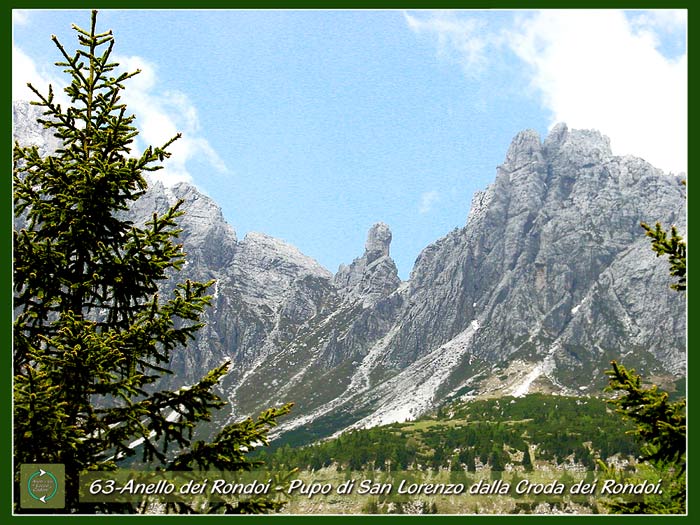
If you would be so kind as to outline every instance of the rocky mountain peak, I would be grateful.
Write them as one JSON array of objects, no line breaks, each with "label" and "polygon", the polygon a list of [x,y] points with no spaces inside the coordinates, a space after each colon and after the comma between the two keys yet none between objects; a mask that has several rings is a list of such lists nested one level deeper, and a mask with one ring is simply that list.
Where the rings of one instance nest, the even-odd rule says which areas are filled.
[{"label": "rocky mountain peak", "polygon": [[569,129],[565,123],[559,123],[552,128],[545,141],[543,147],[544,151],[548,157],[562,156],[571,165],[580,167],[603,162],[613,156],[609,138],[596,130],[586,129]]},{"label": "rocky mountain peak", "polygon": [[194,186],[188,183],[179,183],[171,187],[165,185],[160,181],[147,177],[148,185],[147,191],[138,199],[132,203],[129,214],[140,227],[151,219],[153,213],[163,214],[180,200],[185,201],[179,210],[184,211],[186,219],[179,222],[183,230],[179,239],[184,243],[189,261],[195,266],[205,266],[213,270],[220,269],[231,264],[236,249],[237,239],[235,230],[226,221],[220,207],[213,199],[202,193]]},{"label": "rocky mountain peak", "polygon": [[32,105],[26,101],[13,101],[12,108],[13,134],[13,139],[19,141],[22,146],[32,145],[36,146],[40,155],[43,156],[53,153],[61,144],[60,139],[55,136],[51,130],[37,123],[37,119],[46,118],[39,106]]},{"label": "rocky mountain peak", "polygon": [[365,257],[369,264],[380,257],[389,256],[390,245],[392,238],[392,234],[389,226],[382,222],[380,222],[375,224],[369,229],[365,246]]},{"label": "rocky mountain peak", "polygon": [[529,129],[519,132],[511,142],[504,162],[501,168],[504,172],[512,173],[534,164],[558,157],[562,158],[568,164],[572,166],[584,167],[603,162],[613,155],[610,144],[610,139],[596,130],[584,129],[569,129],[565,123],[558,123],[550,131],[543,143],[537,131]]},{"label": "rocky mountain peak", "polygon": [[535,130],[528,129],[518,133],[512,141],[507,153],[503,167],[506,171],[515,171],[529,164],[542,160],[542,146],[539,134]]},{"label": "rocky mountain peak", "polygon": [[401,282],[394,262],[389,255],[392,234],[389,226],[382,222],[377,222],[369,229],[363,256],[355,259],[349,266],[341,265],[333,280],[340,293],[347,297],[360,298],[364,301],[369,300],[373,301],[389,294],[395,290]]},{"label": "rocky mountain peak", "polygon": [[242,253],[242,257],[251,262],[251,268],[262,270],[272,270],[296,278],[300,275],[310,275],[323,278],[330,279],[331,274],[313,258],[305,255],[295,247],[284,241],[260,232],[249,232],[239,244]]},{"label": "rocky mountain peak", "polygon": [[568,136],[568,127],[565,123],[561,122],[556,124],[550,131],[544,143],[544,148],[547,152],[559,149],[566,140]]}]

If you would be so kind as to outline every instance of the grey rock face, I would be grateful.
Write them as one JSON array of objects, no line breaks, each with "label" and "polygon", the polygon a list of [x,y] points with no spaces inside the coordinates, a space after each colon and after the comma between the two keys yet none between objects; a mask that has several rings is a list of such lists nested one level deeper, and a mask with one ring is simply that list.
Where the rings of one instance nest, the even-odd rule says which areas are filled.
[{"label": "grey rock face", "polygon": [[[234,368],[222,385],[222,392],[231,402],[231,413],[219,414],[219,423],[286,401],[296,402],[294,413],[278,431],[321,436],[352,426],[365,426],[413,417],[452,396],[504,393],[518,395],[533,389],[599,394],[610,359],[618,359],[647,375],[685,375],[685,295],[670,291],[667,262],[654,256],[639,222],[674,224],[686,232],[684,189],[679,177],[662,173],[640,158],[612,156],[608,139],[596,131],[570,130],[561,123],[542,141],[535,131],[522,131],[514,139],[491,185],[474,195],[466,224],[422,250],[407,282],[401,282],[390,254],[391,230],[382,222],[370,227],[364,253],[334,275],[284,241],[253,232],[240,241],[214,201],[186,183],[169,188],[157,183],[129,210],[134,221],[143,223],[183,198],[182,241],[189,260],[183,275],[200,280],[216,279],[205,327],[191,346],[173,355],[171,366],[175,372],[168,387],[190,383],[228,357]],[[13,108],[16,136],[27,136],[48,153],[56,144],[22,120],[33,116],[24,108]]]},{"label": "grey rock face", "polygon": [[[630,294],[642,304],[641,296],[654,297],[672,310],[674,318],[684,320],[684,298],[661,284],[667,270],[650,250],[639,225],[640,221],[684,224],[684,204],[682,186],[677,178],[669,177],[639,159],[612,157],[607,139],[596,132],[568,130],[562,125],[555,128],[542,146],[534,131],[521,132],[514,140],[493,184],[485,192],[476,195],[467,226],[427,248],[418,260],[411,279],[412,295],[419,298],[408,317],[411,321],[406,333],[400,332],[392,352],[400,363],[414,360],[420,348],[431,348],[465,329],[472,319],[478,319],[481,326],[473,345],[474,353],[489,360],[504,358],[520,349],[523,342],[535,336],[551,342],[561,336],[572,320],[573,310],[626,257],[628,274],[617,271],[616,294]],[[637,324],[646,324],[659,313],[638,307],[634,314],[617,312]],[[431,325],[428,312],[445,310],[441,332],[420,330]],[[667,334],[680,357],[684,348],[684,329]],[[612,346],[604,327],[590,326],[589,336],[599,331],[596,344]],[[620,341],[629,340],[630,331],[619,333]],[[627,256],[631,246],[637,246],[634,259]],[[678,370],[680,358],[668,368]],[[662,338],[648,346],[662,345]]]},{"label": "grey rock face", "polygon": [[396,289],[400,283],[396,266],[389,253],[392,235],[388,226],[383,223],[377,223],[370,228],[365,246],[365,251],[362,257],[356,259],[348,266],[341,265],[333,280],[334,285],[338,288],[340,294],[355,300],[360,298],[370,302],[375,302],[379,299],[388,295]]},{"label": "grey rock face", "polygon": [[392,239],[392,234],[388,226],[383,223],[374,224],[369,231],[365,247],[365,256],[369,264],[380,257],[388,257],[389,255],[390,244]]},{"label": "grey rock face", "polygon": [[[356,363],[339,400],[315,408],[316,428],[323,428],[342,413],[361,426],[412,417],[450,395],[496,392],[521,394],[534,387],[557,391],[599,393],[606,379],[603,373],[613,357],[633,365],[644,374],[685,374],[685,296],[671,291],[666,262],[655,257],[638,223],[658,221],[685,230],[685,202],[679,177],[664,174],[639,158],[612,156],[608,139],[595,131],[573,130],[559,124],[543,142],[533,130],[517,134],[492,185],[475,195],[466,225],[427,247],[418,258],[409,280],[386,298],[394,300],[380,338],[364,339],[367,350]],[[335,277],[336,284],[344,285],[352,271],[343,267]],[[309,375],[308,382],[319,390],[322,385]],[[380,302],[368,310],[373,313],[386,304]],[[493,382],[494,373],[505,379]],[[284,430],[296,428],[292,422]]]},{"label": "grey rock face", "polygon": [[159,181],[151,182],[146,193],[133,203],[130,212],[131,217],[139,226],[151,219],[153,212],[163,214],[179,201],[184,201],[179,210],[184,211],[186,219],[179,221],[183,230],[179,238],[186,247],[188,264],[196,268],[205,267],[211,270],[224,268],[231,264],[237,244],[236,232],[225,220],[219,206],[209,197],[200,193],[192,184],[180,183],[172,187],[166,187]]},{"label": "grey rock face", "polygon": [[231,270],[231,276],[239,293],[252,305],[258,305],[262,311],[269,309],[277,311],[288,298],[292,286],[304,277],[317,278],[329,281],[332,275],[311,258],[305,256],[295,248],[281,241],[260,233],[249,233],[238,246],[239,250]]},{"label": "grey rock face", "polygon": [[60,140],[39,124],[37,123],[37,119],[43,119],[42,110],[37,106],[30,105],[28,102],[18,101],[13,101],[12,106],[12,115],[13,139],[18,140],[23,146],[32,145],[37,146],[39,153],[43,156],[56,150],[61,144]]},{"label": "grey rock face", "polygon": [[190,352],[184,352],[173,358],[173,366],[176,371],[175,383],[182,381],[183,375],[193,381],[224,358],[231,359],[236,367],[231,377],[238,377],[240,373],[277,347],[292,338],[302,325],[321,310],[331,289],[331,273],[287,243],[260,233],[250,233],[241,241],[236,240],[235,233],[222,218],[220,208],[190,185],[181,184],[171,189],[155,185],[148,192],[173,193],[175,197],[185,199],[183,227],[183,244],[190,264],[184,270],[188,276],[202,280],[216,279],[212,307],[206,314],[206,326],[198,335],[196,356],[185,358]]}]

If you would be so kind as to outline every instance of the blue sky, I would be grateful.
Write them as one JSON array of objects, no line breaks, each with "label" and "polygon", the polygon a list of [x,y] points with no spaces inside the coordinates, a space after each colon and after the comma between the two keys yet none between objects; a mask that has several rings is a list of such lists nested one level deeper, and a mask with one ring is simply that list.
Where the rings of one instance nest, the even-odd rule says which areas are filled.
[{"label": "blue sky", "polygon": [[[687,152],[686,11],[398,11],[281,11],[103,10],[98,17],[98,28],[114,30],[116,59],[129,70],[140,68],[144,71],[129,84],[124,97],[142,132],[140,145],[161,143],[178,131],[184,133],[161,175],[167,183],[187,180],[215,199],[241,239],[247,231],[260,231],[287,241],[331,270],[362,254],[367,230],[376,221],[386,222],[393,231],[392,253],[402,278],[407,278],[419,251],[452,229],[465,225],[473,193],[491,183],[514,134],[529,127],[543,134],[558,120],[577,128],[597,128],[610,137],[614,153],[639,155],[666,171],[685,171]],[[66,80],[52,63],[60,58],[49,36],[55,33],[69,51],[78,46],[71,24],[89,27],[89,11],[26,10],[13,12],[13,98],[28,98],[24,84],[64,86]]]}]

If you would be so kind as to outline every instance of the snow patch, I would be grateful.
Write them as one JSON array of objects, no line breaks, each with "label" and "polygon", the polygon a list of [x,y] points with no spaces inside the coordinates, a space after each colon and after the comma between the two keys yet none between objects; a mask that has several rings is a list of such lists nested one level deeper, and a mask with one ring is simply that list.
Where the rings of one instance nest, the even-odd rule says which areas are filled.
[{"label": "snow patch", "polygon": [[[400,325],[396,325],[372,347],[355,371],[350,383],[343,394],[305,415],[282,424],[274,431],[270,433],[270,437],[274,439],[277,435],[311,422],[370,389],[370,383],[369,376],[389,343],[400,329]],[[308,369],[308,364],[303,372],[295,375],[290,383],[299,377]],[[330,317],[336,316],[341,310],[337,310]],[[329,318],[324,324],[330,320]]]},{"label": "snow patch", "polygon": [[420,359],[408,367],[399,374],[376,389],[381,397],[380,407],[372,414],[362,419],[343,431],[353,428],[365,428],[410,420],[425,412],[434,405],[436,392],[457,366],[470,347],[471,341],[479,326],[478,320],[474,320],[468,328],[449,341]]},{"label": "snow patch", "polygon": [[510,395],[517,397],[521,397],[529,393],[530,387],[534,381],[544,374],[550,381],[554,382],[550,377],[556,366],[554,359],[554,352],[558,349],[558,345],[554,344],[550,349],[546,357],[541,362],[537,363],[533,369],[518,383],[513,386],[510,391]]},{"label": "snow patch", "polygon": [[273,439],[282,433],[313,421],[342,405],[353,402],[365,403],[369,398],[376,399],[378,408],[370,415],[337,432],[331,437],[335,437],[350,429],[371,427],[414,419],[434,406],[436,393],[438,389],[460,363],[463,356],[468,352],[472,338],[480,326],[476,319],[471,322],[469,327],[449,341],[412,364],[397,375],[385,382],[371,389],[369,378],[370,374],[376,367],[387,346],[402,326],[395,326],[373,346],[357,368],[345,393],[307,414],[279,426],[269,435]]},{"label": "snow patch", "polygon": [[515,397],[521,397],[527,394],[531,385],[536,379],[542,375],[543,369],[543,363],[538,363],[533,370],[528,373],[522,381],[521,383],[514,386],[510,394]]}]

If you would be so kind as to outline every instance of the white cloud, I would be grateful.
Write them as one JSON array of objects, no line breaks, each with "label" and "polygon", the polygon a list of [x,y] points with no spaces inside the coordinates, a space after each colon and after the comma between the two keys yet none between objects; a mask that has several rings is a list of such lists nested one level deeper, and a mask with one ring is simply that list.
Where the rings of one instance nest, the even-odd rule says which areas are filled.
[{"label": "white cloud", "polygon": [[418,210],[420,214],[426,214],[430,212],[435,204],[439,201],[440,197],[440,193],[434,190],[425,192],[420,196],[420,201]]},{"label": "white cloud", "polygon": [[488,43],[482,22],[472,18],[459,18],[449,11],[437,11],[432,14],[430,18],[422,19],[405,12],[404,17],[409,27],[418,34],[425,33],[434,35],[438,41],[438,52],[441,57],[451,59],[461,64],[465,72],[471,75],[476,73],[487,62],[484,53]]},{"label": "white cloud", "polygon": [[544,104],[552,113],[552,123],[564,121],[573,128],[597,128],[610,137],[613,150],[616,154],[631,154],[640,156],[663,169],[680,172],[686,170],[687,154],[687,54],[675,59],[667,59],[656,48],[657,40],[649,30],[635,31],[622,11],[544,11],[526,19],[515,30],[510,41],[514,51],[531,69],[533,86],[538,90]]},{"label": "white cloud", "polygon": [[628,18],[633,27],[638,30],[649,30],[661,33],[668,33],[685,32],[687,25],[687,10],[681,9],[658,9],[650,11],[633,11],[628,13]]},{"label": "white cloud", "polygon": [[61,89],[57,86],[62,86],[62,81],[60,77],[56,76],[55,71],[40,70],[35,64],[30,57],[25,54],[21,49],[13,45],[12,50],[12,100],[20,100],[31,101],[38,100],[37,96],[26,84],[31,83],[45,97],[48,93],[48,88],[49,84],[53,85],[55,95],[60,103],[65,104],[68,100]]},{"label": "white cloud", "polygon": [[12,9],[12,21],[13,25],[23,25],[27,24],[29,16],[29,12],[27,10],[17,9]]},{"label": "white cloud", "polygon": [[[172,156],[164,161],[164,169],[152,173],[152,178],[169,185],[184,181],[192,183],[192,177],[187,164],[196,159],[204,159],[216,172],[225,173],[227,169],[224,162],[204,136],[202,136],[196,108],[184,93],[173,91],[163,90],[158,82],[156,66],[139,57],[113,57],[125,71],[141,69],[140,73],[125,83],[126,88],[122,93],[122,101],[126,103],[128,112],[137,116],[136,125],[140,131],[136,145],[141,150],[148,145],[161,146],[180,131],[183,136],[169,147]],[[56,94],[63,105],[68,101],[63,94],[62,88],[69,79],[64,76],[56,76],[56,67],[51,71],[39,70],[33,60],[18,47],[13,46],[12,82],[13,90],[13,100],[37,100],[36,96],[25,84],[30,81],[41,93],[47,93],[49,82],[53,85]]]},{"label": "white cloud", "polygon": [[121,68],[127,71],[141,70],[141,72],[126,83],[123,98],[130,112],[137,116],[136,124],[140,132],[139,139],[142,146],[149,145],[160,146],[179,132],[183,135],[168,148],[173,155],[164,162],[164,169],[155,173],[154,178],[160,180],[169,185],[183,181],[192,182],[192,177],[187,167],[188,162],[196,158],[204,158],[216,171],[224,173],[227,169],[222,159],[200,133],[200,126],[196,108],[184,93],[159,89],[156,66],[139,56],[115,57]]},{"label": "white cloud", "polygon": [[[642,157],[662,169],[677,172],[686,171],[687,159],[687,51],[669,59],[658,50],[661,36],[685,31],[688,19],[685,11],[670,10],[625,12],[612,10],[548,10],[537,12],[521,11],[512,26],[498,32],[479,36],[481,44],[505,51],[507,45],[526,67],[533,92],[551,115],[551,125],[563,120],[572,128],[594,128],[609,136],[614,153],[620,155],[630,154]],[[463,53],[467,62],[473,60],[473,51],[462,51],[461,40],[475,38],[473,28],[468,26],[463,13],[455,24],[450,25],[443,12],[437,25],[435,17],[421,21],[407,15],[407,22],[411,28],[430,28],[437,36],[439,46],[451,45],[454,51]],[[480,57],[488,56],[483,46]]]}]

